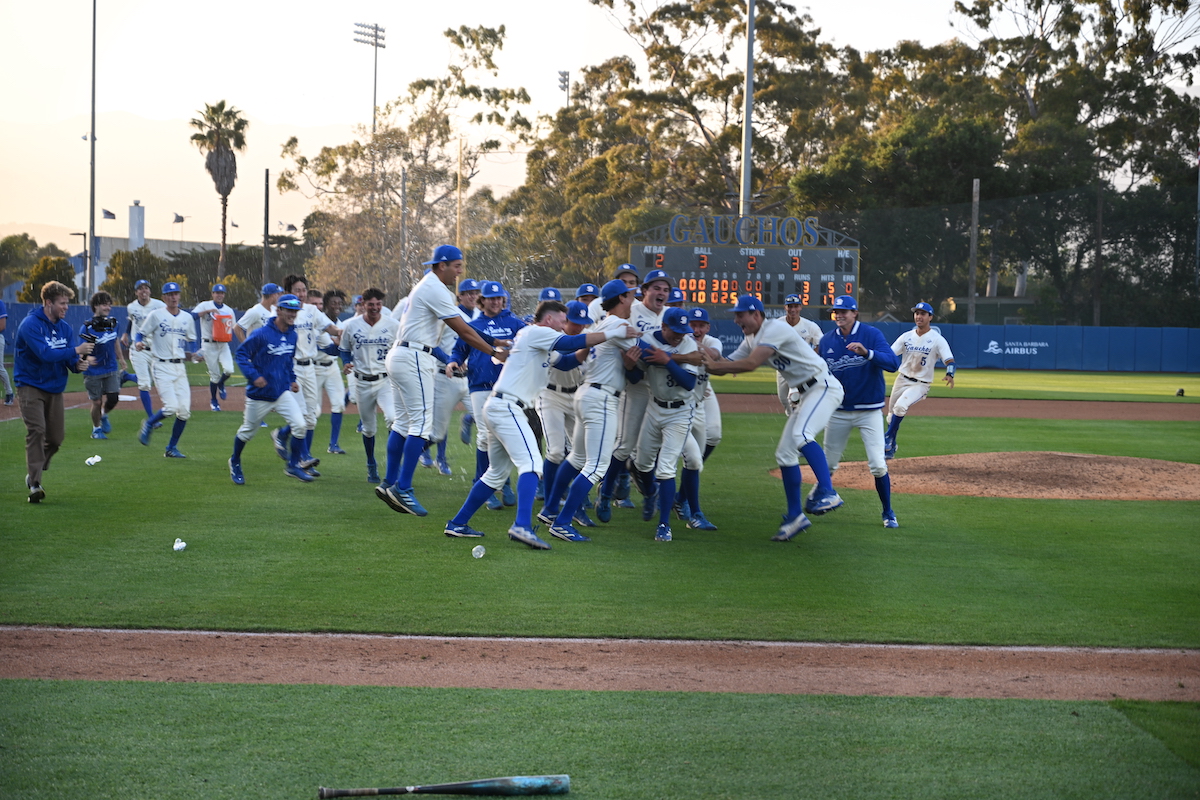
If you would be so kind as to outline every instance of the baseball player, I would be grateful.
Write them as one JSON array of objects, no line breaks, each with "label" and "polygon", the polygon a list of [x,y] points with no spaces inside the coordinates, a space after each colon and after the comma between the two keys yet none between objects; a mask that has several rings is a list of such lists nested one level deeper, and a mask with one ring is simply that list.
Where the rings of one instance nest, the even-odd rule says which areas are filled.
[{"label": "baseball player", "polygon": [[202,357],[194,353],[190,355],[186,348],[188,343],[197,341],[194,317],[180,308],[181,289],[177,282],[166,282],[162,288],[163,307],[149,313],[136,334],[135,349],[149,352],[152,359],[153,381],[157,387],[162,408],[142,423],[139,438],[141,444],[148,446],[152,432],[157,424],[169,416],[175,416],[171,437],[164,453],[166,458],[186,458],[176,447],[190,416],[190,387],[184,364],[189,360],[201,361]]},{"label": "baseball player", "polygon": [[953,388],[956,368],[953,354],[948,343],[939,332],[929,327],[933,314],[932,306],[925,302],[919,302],[912,308],[916,328],[901,335],[892,345],[892,351],[900,358],[901,362],[888,402],[888,426],[884,436],[885,459],[893,459],[897,449],[896,441],[899,427],[912,406],[926,397],[933,379],[936,361],[941,360],[946,366],[944,380],[949,387]]},{"label": "baseball player", "polygon": [[[314,477],[320,477],[316,469],[320,462],[312,455],[311,448],[316,426],[321,410],[321,395],[317,380],[317,364],[319,353],[316,339],[322,331],[329,333],[331,337],[340,336],[341,331],[326,315],[311,304],[302,302],[302,308],[293,323],[297,337],[295,351],[295,378],[300,387],[305,409],[304,456],[299,463]],[[284,281],[283,290],[301,299],[308,296],[306,278],[298,275],[288,275]],[[286,440],[291,431],[286,427],[273,432],[272,439],[281,458],[287,461],[288,455]]]},{"label": "baseball player", "polygon": [[643,518],[647,522],[653,517],[653,501],[657,497],[659,517],[655,540],[664,542],[673,540],[669,522],[676,498],[676,468],[692,426],[696,403],[695,392],[698,367],[676,363],[670,356],[697,352],[697,343],[692,336],[687,313],[678,307],[664,310],[661,330],[643,335],[640,341],[642,368],[651,396],[633,458],[633,473],[646,500]]},{"label": "baseball player", "polygon": [[[328,399],[330,410],[330,435],[327,450],[329,454],[343,455],[347,453],[339,445],[340,433],[347,397],[346,387],[343,381],[343,371],[338,359],[340,354],[339,345],[326,330],[321,330],[317,337],[317,353],[315,365],[319,405],[322,396]],[[336,292],[323,293],[311,288],[308,293],[308,302],[336,324],[341,305],[326,306],[325,298],[328,294],[331,300],[336,300]]]},{"label": "baseball player", "polygon": [[[711,531],[718,529],[702,512],[699,496],[700,475],[705,461],[721,438],[720,406],[710,384],[706,367],[697,366],[695,397],[696,408],[690,432],[684,443],[682,476],[675,509],[688,528]],[[710,323],[707,311],[702,308],[693,308],[687,312],[690,327],[698,348],[711,360],[720,358],[724,349],[720,340],[708,334]],[[715,427],[709,416],[716,416]]]},{"label": "baseball player", "polygon": [[129,353],[129,361],[137,378],[140,399],[147,417],[153,416],[152,402],[150,391],[153,385],[153,378],[151,366],[152,358],[149,353],[133,347],[133,339],[145,321],[150,312],[164,307],[163,301],[151,297],[151,289],[149,281],[139,278],[134,287],[136,298],[127,305],[128,319],[128,326],[121,339],[121,344]]},{"label": "baseball player", "polygon": [[[801,299],[799,294],[792,294],[785,297],[786,320],[789,325],[796,329],[803,341],[815,349],[818,345],[823,335],[821,328],[815,321],[807,319],[801,315]],[[777,373],[777,394],[785,415],[790,413],[791,405],[788,401],[789,387],[781,374]]]},{"label": "baseball player", "polygon": [[244,341],[248,335],[265,323],[267,319],[275,314],[274,308],[282,292],[281,288],[275,283],[266,283],[261,290],[261,301],[246,311],[235,325],[233,333],[237,337],[239,342]]},{"label": "baseball player", "polygon": [[[701,371],[700,381],[704,384],[704,399],[703,406],[705,421],[704,437],[701,441],[703,448],[702,458],[706,461],[723,437],[723,429],[719,402],[716,394],[708,380],[707,369]],[[711,324],[708,312],[702,308],[694,308],[689,311],[689,321],[700,350],[708,349],[715,350],[717,357],[723,354],[723,344],[718,338],[710,334]]]},{"label": "baseball player", "polygon": [[3,334],[6,329],[8,320],[8,314],[6,306],[3,300],[0,300],[0,380],[3,384],[4,402],[5,406],[11,406],[14,401],[14,388],[7,370],[4,364],[4,356],[6,343]]},{"label": "baseball player", "polygon": [[353,317],[345,323],[340,342],[346,372],[355,376],[358,395],[358,406],[362,427],[362,438],[367,462],[367,482],[374,484],[380,483],[375,454],[375,440],[377,428],[377,407],[382,410],[388,430],[394,421],[395,406],[386,369],[387,353],[395,341],[400,322],[382,314],[384,293],[376,288],[368,288],[364,293],[364,314]]},{"label": "baseball player", "polygon": [[[628,352],[636,347],[638,330],[628,323],[634,300],[634,289],[620,279],[612,279],[601,288],[602,309],[607,316],[587,335],[604,334],[603,342],[592,348],[585,369],[585,383],[576,394],[575,404],[576,420],[569,457],[559,468],[554,487],[546,492],[547,504],[538,517],[544,522],[551,519],[551,527],[569,531],[573,520],[593,486],[603,480],[611,463],[620,411],[620,399],[626,387],[626,370],[635,364],[639,351]],[[585,541],[586,537],[575,532],[573,541]],[[553,504],[565,494],[565,499],[557,510]]]},{"label": "baseball player", "polygon": [[118,354],[116,348],[118,337],[115,319],[111,318],[112,298],[107,292],[99,291],[89,301],[94,317],[80,327],[80,338],[95,344],[91,356],[92,362],[84,372],[84,384],[92,404],[91,415],[93,426],[92,439],[106,439],[112,427],[107,415],[119,402],[120,379],[118,372]]},{"label": "baseball player", "polygon": [[[831,473],[836,471],[852,430],[858,428],[866,452],[868,464],[882,507],[883,527],[897,529],[898,523],[891,505],[891,484],[884,456],[882,409],[885,401],[886,387],[883,372],[895,372],[900,363],[879,329],[859,322],[857,303],[851,295],[836,297],[833,304],[833,316],[837,326],[821,338],[818,352],[843,387],[845,393],[842,403],[831,416],[825,428],[823,447]],[[810,515],[823,513],[810,507],[815,495],[810,495],[810,504],[805,508]]]},{"label": "baseball player", "polygon": [[[435,376],[434,403],[434,440],[437,446],[436,465],[440,474],[447,476],[453,474],[445,454],[449,427],[454,408],[462,401],[465,408],[470,406],[467,378],[450,370],[439,370]],[[459,283],[457,295],[458,307],[464,318],[471,322],[481,314],[477,307],[481,292],[477,281],[466,279]],[[450,354],[459,338],[451,328],[445,327],[439,347],[441,352]],[[434,468],[434,461],[427,446],[420,459],[421,467]]]},{"label": "baseball player", "polygon": [[[572,352],[606,342],[611,333],[622,337],[632,331],[619,330],[569,336],[562,333],[568,309],[558,300],[540,301],[534,316],[534,323],[518,331],[511,351],[480,418],[489,430],[489,469],[475,484],[458,514],[446,524],[445,534],[454,537],[478,537],[484,534],[468,526],[470,518],[506,480],[514,468],[518,471],[516,520],[508,532],[509,538],[535,549],[549,549],[550,545],[536,535],[532,522],[532,509],[541,467],[541,459],[525,411],[547,383],[551,352]],[[552,527],[549,533],[568,541],[588,541],[585,537]]]},{"label": "baseball player", "polygon": [[[622,398],[622,415],[612,461],[600,492],[596,512],[603,522],[606,514],[611,516],[611,499],[624,500],[628,498],[628,469],[626,463],[633,454],[650,401],[650,389],[644,382],[629,384]],[[633,301],[629,320],[642,336],[660,329],[664,305],[672,287],[670,279],[663,270],[654,270],[648,273],[642,285],[643,299]]]},{"label": "baseball player", "polygon": [[193,308],[192,313],[199,319],[201,328],[201,352],[207,367],[210,380],[209,385],[211,399],[210,404],[211,410],[216,412],[221,410],[218,399],[223,400],[227,397],[225,382],[233,373],[233,360],[229,345],[231,340],[234,323],[233,309],[225,305],[226,287],[218,283],[211,288],[211,300],[204,301]]},{"label": "baseball player", "polygon": [[[502,364],[487,353],[474,349],[463,338],[458,338],[445,368],[447,375],[465,371],[469,392],[467,403],[474,418],[478,419],[500,373]],[[525,324],[506,307],[508,293],[500,282],[485,281],[480,284],[482,312],[480,316],[470,322],[470,326],[481,334],[496,339],[512,340]],[[489,433],[486,426],[479,425],[475,438],[476,456],[475,480],[481,478],[489,465]],[[487,499],[488,510],[501,511],[505,504],[498,496]],[[507,505],[516,505],[516,496],[512,495]],[[506,482],[504,489],[511,494]]]},{"label": "baseball player", "polygon": [[[576,353],[552,353],[547,386],[539,393],[536,403],[544,434],[546,446],[543,464],[543,478],[547,491],[553,491],[557,473],[568,452],[571,432],[575,426],[575,395],[585,379]],[[577,300],[566,304],[567,314],[563,330],[568,335],[579,335],[591,326],[586,304]],[[586,527],[594,527],[595,523],[588,517],[582,506],[574,521]]]},{"label": "baseball player", "polygon": [[[640,282],[640,273],[635,265],[627,263],[619,266],[615,271],[612,279],[620,280],[632,289],[638,289]],[[606,315],[603,309],[603,298],[597,295],[588,304],[588,316],[597,324],[603,320]]]},{"label": "baseball player", "polygon": [[677,287],[671,288],[667,299],[664,304],[667,307],[682,308],[685,304],[685,298],[683,290]]},{"label": "baseball player", "polygon": [[767,319],[762,301],[751,295],[741,295],[733,309],[736,323],[745,335],[743,342],[726,360],[709,361],[706,365],[710,374],[733,374],[751,371],[764,364],[769,364],[784,375],[789,387],[789,401],[792,407],[775,454],[781,472],[788,509],[773,541],[789,541],[812,524],[804,513],[799,458],[802,454],[815,475],[818,489],[809,504],[814,513],[825,513],[845,504],[833,488],[825,455],[816,438],[842,400],[844,393],[840,383],[830,374],[827,365],[784,319]]},{"label": "baseball player", "polygon": [[255,329],[240,346],[237,353],[238,366],[247,380],[243,423],[236,433],[231,457],[228,462],[232,483],[242,486],[245,482],[240,458],[247,442],[254,437],[267,414],[273,411],[284,417],[293,432],[285,474],[304,482],[311,482],[314,478],[300,466],[303,450],[304,419],[298,384],[295,380],[294,353],[297,337],[293,324],[303,305],[296,295],[286,294],[277,299],[277,313]]},{"label": "baseball player", "polygon": [[[480,304],[480,282],[468,278],[459,283],[458,292],[460,296],[466,294],[474,297],[474,312],[468,319],[472,321],[478,318],[483,313]],[[473,411],[469,402],[464,402],[465,411],[460,422],[460,438],[463,444],[470,444],[471,428],[474,423]]]},{"label": "baseball player", "polygon": [[459,310],[450,287],[454,287],[464,268],[462,251],[452,245],[438,245],[426,265],[432,268],[410,292],[395,343],[389,353],[387,362],[397,414],[389,435],[386,483],[376,487],[376,494],[396,511],[424,516],[428,513],[415,497],[412,480],[420,455],[433,434],[433,394],[438,361],[432,351],[440,342],[443,325],[449,325],[471,346],[503,360],[511,342],[482,335],[468,324]]}]

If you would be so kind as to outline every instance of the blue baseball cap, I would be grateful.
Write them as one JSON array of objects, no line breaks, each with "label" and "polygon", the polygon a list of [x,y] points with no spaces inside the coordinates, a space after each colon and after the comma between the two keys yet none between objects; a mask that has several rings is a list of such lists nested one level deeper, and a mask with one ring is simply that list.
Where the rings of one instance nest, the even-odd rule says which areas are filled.
[{"label": "blue baseball cap", "polygon": [[672,307],[665,310],[663,315],[662,322],[663,326],[668,328],[677,333],[684,334],[691,332],[688,315],[684,309]]},{"label": "blue baseball cap", "polygon": [[261,290],[261,294],[264,296],[280,293],[282,290],[280,286],[274,283],[266,283]]},{"label": "blue baseball cap", "polygon": [[843,295],[835,298],[832,308],[836,310],[858,310],[857,304],[854,298],[849,295]]},{"label": "blue baseball cap", "polygon": [[707,323],[710,322],[709,315],[706,309],[699,307],[688,310],[689,321],[702,321]]},{"label": "blue baseball cap", "polygon": [[567,305],[567,321],[585,326],[592,324],[593,321],[588,314],[588,308],[585,303],[578,301],[570,301]]},{"label": "blue baseball cap", "polygon": [[577,290],[575,296],[577,299],[585,296],[590,296],[594,297],[599,295],[599,289],[595,284],[589,283],[583,283]]},{"label": "blue baseball cap", "polygon": [[298,311],[302,309],[302,303],[296,295],[292,294],[285,294],[278,299],[277,308],[282,309]]},{"label": "blue baseball cap", "polygon": [[787,305],[801,304],[801,299],[799,294],[790,294],[785,297],[784,304]]},{"label": "blue baseball cap", "polygon": [[619,278],[620,275],[626,272],[632,273],[635,277],[639,277],[640,273],[635,265],[628,263],[620,265],[613,274],[614,279]]},{"label": "blue baseball cap", "polygon": [[357,305],[363,302],[363,295],[358,294],[353,297],[352,305]]},{"label": "blue baseball cap", "polygon": [[925,302],[919,302],[910,310],[914,311],[918,311],[916,310],[924,311],[932,315],[934,313],[933,309],[931,305]]},{"label": "blue baseball cap", "polygon": [[486,281],[480,285],[481,297],[484,298],[506,297],[509,295],[500,282]]},{"label": "blue baseball cap", "polygon": [[753,295],[745,294],[738,297],[737,303],[732,310],[734,312],[742,312],[757,311],[765,314],[765,309],[761,300]]},{"label": "blue baseball cap", "polygon": [[601,289],[601,296],[603,302],[634,290],[622,281],[614,278],[605,284]]},{"label": "blue baseball cap", "polygon": [[222,284],[214,284],[211,291],[215,293],[215,292],[226,293],[227,291],[226,287]]},{"label": "blue baseball cap", "polygon": [[422,263],[427,266],[458,260],[464,260],[463,252],[459,248],[452,245],[439,245],[434,249],[431,260]]},{"label": "blue baseball cap", "polygon": [[134,286],[135,290],[140,287],[144,285],[146,286],[150,286],[150,282],[144,279],[140,279],[135,282]]},{"label": "blue baseball cap", "polygon": [[480,286],[479,282],[473,279],[468,278],[461,281],[458,286],[457,291],[459,294],[471,291],[480,291]]},{"label": "blue baseball cap", "polygon": [[557,288],[547,287],[541,290],[538,300],[541,301],[552,300],[561,302],[562,298],[561,292]]},{"label": "blue baseball cap", "polygon": [[647,274],[641,286],[647,286],[656,281],[664,281],[671,285],[671,280],[665,271],[659,269],[657,270],[653,270]]},{"label": "blue baseball cap", "polygon": [[681,304],[685,302],[684,292],[678,288],[672,288],[670,291],[669,296],[666,302],[667,305],[672,305],[677,303]]},{"label": "blue baseball cap", "polygon": [[161,291],[161,294],[180,292],[181,288],[177,282],[170,281],[163,284]]}]

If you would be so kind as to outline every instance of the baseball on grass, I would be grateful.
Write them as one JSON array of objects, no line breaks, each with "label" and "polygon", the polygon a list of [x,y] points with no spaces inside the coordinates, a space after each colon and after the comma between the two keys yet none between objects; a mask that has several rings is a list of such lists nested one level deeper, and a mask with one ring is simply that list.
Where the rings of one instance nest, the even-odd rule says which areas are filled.
[{"label": "baseball on grass", "polygon": [[179,538],[177,538],[174,543],[173,548],[176,551],[182,551],[187,547],[186,543]]},{"label": "baseball on grass", "polygon": [[478,545],[473,548],[471,552],[474,558],[478,559],[483,557],[486,551],[483,545]]}]

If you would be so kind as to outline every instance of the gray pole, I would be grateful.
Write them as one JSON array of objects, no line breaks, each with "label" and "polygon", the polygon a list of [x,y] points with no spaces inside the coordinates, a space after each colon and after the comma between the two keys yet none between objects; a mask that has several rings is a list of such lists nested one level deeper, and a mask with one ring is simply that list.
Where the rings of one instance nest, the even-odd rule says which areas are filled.
[{"label": "gray pole", "polygon": [[407,184],[407,168],[402,166],[401,183],[401,259],[398,278],[401,289],[404,284],[404,277],[407,266],[408,251],[407,234],[407,200],[406,196]]},{"label": "gray pole", "polygon": [[93,0],[92,63],[91,98],[90,164],[89,239],[90,247],[87,255],[84,282],[85,298],[81,299],[86,303],[94,291],[95,279],[95,266],[98,260],[98,248],[96,244],[94,219],[95,213],[96,105],[96,42],[97,20],[97,0]]},{"label": "gray pole", "polygon": [[265,285],[269,280],[269,243],[268,239],[269,233],[269,168],[264,170],[264,198],[263,241],[262,285]]},{"label": "gray pole", "polygon": [[970,237],[969,277],[968,286],[968,324],[976,324],[976,293],[977,271],[978,239],[979,206],[980,192],[980,179],[974,179],[972,193],[972,219]]},{"label": "gray pole", "polygon": [[739,216],[749,216],[752,212],[752,195],[751,182],[752,160],[752,122],[754,79],[754,34],[755,0],[747,0],[747,52],[744,90],[741,180]]},{"label": "gray pole", "polygon": [[[1200,289],[1200,181],[1198,181],[1197,208],[1196,252],[1195,259],[1195,279],[1196,287]],[[1200,174],[1200,147],[1198,147],[1197,156],[1197,166],[1198,174]]]}]

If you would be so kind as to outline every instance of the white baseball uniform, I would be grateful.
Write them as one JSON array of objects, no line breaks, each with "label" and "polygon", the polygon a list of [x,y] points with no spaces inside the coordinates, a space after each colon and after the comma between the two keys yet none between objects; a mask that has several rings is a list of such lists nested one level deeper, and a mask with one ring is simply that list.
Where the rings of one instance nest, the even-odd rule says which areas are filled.
[{"label": "white baseball uniform", "polygon": [[560,464],[566,456],[575,422],[575,396],[584,380],[582,368],[578,366],[570,370],[560,370],[553,367],[560,359],[570,354],[552,353],[547,385],[539,394],[536,401],[536,406],[542,425],[546,449],[546,460]]},{"label": "white baseball uniform", "polygon": [[[696,368],[697,379],[694,394],[696,406],[690,433],[684,443],[683,456],[684,469],[703,470],[704,447],[717,445],[721,438],[720,408],[715,393],[712,389],[707,370],[701,366]],[[719,355],[723,352],[723,345],[716,337],[706,334],[702,341],[697,341],[698,345],[716,350]],[[715,424],[710,417],[716,417]]]},{"label": "white baseball uniform", "polygon": [[[803,341],[814,348],[818,346],[823,334],[822,330],[816,322],[801,316],[794,326]],[[789,387],[781,374],[777,373],[777,395],[785,414],[789,414],[792,406],[788,401]]]},{"label": "white baseball uniform", "polygon": [[[640,472],[648,472],[657,463],[654,476],[661,481],[676,478],[677,464],[691,429],[695,407],[695,387],[689,389],[679,385],[666,366],[642,361],[642,366],[651,398],[636,446],[635,465]],[[678,345],[672,346],[650,333],[641,337],[643,343],[671,354],[685,355],[697,351],[697,343],[692,336],[686,334]],[[698,368],[688,365],[679,365],[686,371],[696,375]]]},{"label": "white baseball uniform", "polygon": [[[199,319],[201,330],[201,352],[205,361],[211,383],[219,383],[223,376],[232,375],[234,369],[232,356],[228,341],[214,341],[214,316],[226,317],[232,327],[233,309],[225,304],[218,306],[211,300],[207,300],[194,307],[191,312]],[[205,312],[213,312],[212,316]]]},{"label": "white baseball uniform", "polygon": [[892,351],[902,360],[892,388],[889,404],[889,415],[905,416],[912,405],[924,399],[928,393],[935,374],[935,365],[938,360],[945,362],[954,361],[954,356],[948,343],[937,330],[931,327],[923,336],[918,334],[915,328],[901,335],[892,345]]},{"label": "white baseball uniform", "polygon": [[268,319],[276,315],[274,307],[267,308],[260,302],[246,311],[238,320],[236,325],[244,330],[247,336],[255,330],[262,326]]},{"label": "white baseball uniform", "polygon": [[314,430],[321,408],[321,399],[317,378],[316,363],[319,356],[325,356],[317,350],[317,340],[318,334],[332,324],[328,317],[314,305],[305,303],[296,318],[294,327],[297,334],[295,357],[296,381],[300,387],[304,401],[306,430]]},{"label": "white baseball uniform", "polygon": [[164,415],[177,417],[185,421],[190,418],[190,400],[191,392],[185,366],[187,358],[186,343],[196,341],[195,321],[191,314],[181,309],[173,316],[164,305],[146,316],[139,332],[150,355],[153,373]]},{"label": "white baseball uniform", "polygon": [[810,346],[801,339],[797,331],[783,319],[766,319],[755,334],[747,335],[739,346],[728,358],[734,361],[747,357],[756,347],[765,346],[775,351],[768,363],[782,375],[795,399],[788,398],[792,406],[775,454],[777,463],[781,467],[798,466],[800,458],[800,448],[815,440],[824,428],[834,410],[839,406],[844,396],[844,391],[840,383],[831,375],[825,362]]},{"label": "white baseball uniform", "polygon": [[[149,391],[153,385],[152,357],[148,351],[139,351],[131,347],[129,354],[130,364],[137,377],[139,390]],[[136,299],[126,306],[131,324],[131,331],[130,340],[132,344],[134,334],[139,332],[147,317],[152,311],[166,307],[164,301],[151,297],[144,306]]]},{"label": "white baseball uniform", "polygon": [[[446,438],[454,408],[461,402],[467,407],[472,406],[468,394],[468,385],[466,377],[448,377],[440,364],[435,377],[433,417],[433,441],[438,442]],[[458,338],[458,334],[446,325],[438,346],[448,356],[453,349]]]},{"label": "white baseball uniform", "polygon": [[[622,398],[621,409],[621,420],[618,432],[618,437],[613,456],[621,461],[629,458],[634,452],[650,401],[650,391],[643,381],[628,386]],[[662,310],[656,313],[647,308],[641,300],[635,300],[632,305],[628,324],[634,327],[640,336],[660,330],[662,321]]]},{"label": "white baseball uniform", "polygon": [[316,373],[318,389],[318,395],[324,394],[328,399],[331,413],[343,413],[345,409],[345,399],[346,389],[342,374],[341,366],[336,356],[332,356],[324,350],[334,343],[330,334],[322,329],[318,336],[317,342],[318,352],[316,358]]},{"label": "white baseball uniform", "polygon": [[399,329],[399,321],[383,315],[374,326],[369,325],[364,316],[356,316],[345,323],[339,347],[350,354],[358,392],[358,407],[364,436],[375,437],[377,429],[376,406],[383,412],[386,424],[389,429],[394,421],[395,407],[392,395],[392,386],[387,373],[387,357]]},{"label": "white baseball uniform", "polygon": [[401,319],[396,341],[387,358],[388,372],[392,383],[395,414],[392,429],[403,435],[420,437],[432,442],[435,376],[440,364],[431,352],[440,342],[445,325],[444,319],[461,316],[454,293],[431,271],[410,291],[406,308]]},{"label": "white baseball uniform", "polygon": [[[603,479],[608,470],[616,442],[617,428],[620,418],[620,399],[626,387],[623,352],[636,345],[635,338],[612,338],[592,348],[585,369],[584,385],[575,394],[576,421],[569,460],[570,464],[595,485]],[[593,332],[623,331],[629,320],[610,315],[595,326]]]}]

